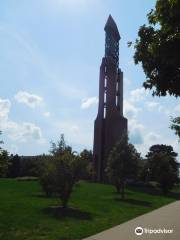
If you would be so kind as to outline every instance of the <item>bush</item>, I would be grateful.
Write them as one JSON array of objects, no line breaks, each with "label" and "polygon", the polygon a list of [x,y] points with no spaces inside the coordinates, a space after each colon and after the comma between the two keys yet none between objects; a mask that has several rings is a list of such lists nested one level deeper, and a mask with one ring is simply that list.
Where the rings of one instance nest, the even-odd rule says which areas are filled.
[{"label": "bush", "polygon": [[59,198],[61,199],[62,204],[63,208],[66,208],[71,194],[76,183],[82,178],[83,178],[86,171],[86,164],[80,157],[73,154],[68,151],[60,155],[51,157],[47,160],[45,169],[40,178],[40,183],[42,187],[42,189],[46,194],[48,196],[52,196],[50,195],[54,194]]}]

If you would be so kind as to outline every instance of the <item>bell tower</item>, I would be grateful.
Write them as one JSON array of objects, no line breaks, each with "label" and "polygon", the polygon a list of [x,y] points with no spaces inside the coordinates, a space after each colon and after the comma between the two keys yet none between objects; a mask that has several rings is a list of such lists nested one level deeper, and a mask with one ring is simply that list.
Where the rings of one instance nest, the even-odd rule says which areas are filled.
[{"label": "bell tower", "polygon": [[119,67],[119,47],[120,35],[116,24],[110,14],[104,29],[106,34],[105,45],[105,55],[102,60],[100,68],[99,85],[99,102],[97,118],[96,118],[94,126],[94,143],[93,150],[94,166],[96,174],[96,180],[99,182],[104,182],[106,178],[104,172],[106,167],[108,155],[115,144],[120,138],[124,133],[127,133],[127,119],[123,117],[123,73]]}]

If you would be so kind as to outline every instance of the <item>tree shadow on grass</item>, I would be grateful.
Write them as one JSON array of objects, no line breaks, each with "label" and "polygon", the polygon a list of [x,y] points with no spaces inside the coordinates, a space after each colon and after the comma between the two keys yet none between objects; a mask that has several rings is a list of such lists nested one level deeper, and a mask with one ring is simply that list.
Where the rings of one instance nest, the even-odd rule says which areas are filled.
[{"label": "tree shadow on grass", "polygon": [[150,202],[141,200],[133,199],[126,198],[123,200],[120,198],[115,198],[116,201],[122,202],[134,205],[142,206],[147,207],[151,207],[152,205],[152,203]]},{"label": "tree shadow on grass", "polygon": [[140,187],[128,186],[128,189],[136,192],[140,192],[150,194],[156,196],[161,196],[177,199],[175,200],[180,200],[180,193],[172,192],[167,193],[169,194],[163,195],[163,194],[161,190],[156,188],[144,187]]},{"label": "tree shadow on grass", "polygon": [[92,220],[92,216],[89,212],[78,210],[80,209],[72,208],[64,208],[60,206],[61,207],[56,206],[52,206],[47,208],[46,208],[42,211],[46,214],[50,215],[50,216],[58,219],[71,218],[83,220]]}]

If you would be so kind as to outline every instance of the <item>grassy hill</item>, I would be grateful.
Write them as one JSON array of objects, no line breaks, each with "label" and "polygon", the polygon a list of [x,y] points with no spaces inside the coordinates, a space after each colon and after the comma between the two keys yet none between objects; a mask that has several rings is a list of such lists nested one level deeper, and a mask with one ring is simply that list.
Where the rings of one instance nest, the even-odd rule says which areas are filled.
[{"label": "grassy hill", "polygon": [[129,220],[137,216],[153,210],[171,202],[175,200],[175,197],[165,197],[158,195],[150,194],[140,191],[137,189],[126,191],[126,201],[122,202],[119,195],[115,192],[115,188],[109,185],[97,184],[84,182],[80,182],[73,193],[70,203],[70,209],[65,212],[56,208],[61,203],[55,198],[46,198],[41,191],[40,184],[36,181],[18,181],[14,179],[0,179],[0,239],[5,240],[74,240],[78,240]]}]

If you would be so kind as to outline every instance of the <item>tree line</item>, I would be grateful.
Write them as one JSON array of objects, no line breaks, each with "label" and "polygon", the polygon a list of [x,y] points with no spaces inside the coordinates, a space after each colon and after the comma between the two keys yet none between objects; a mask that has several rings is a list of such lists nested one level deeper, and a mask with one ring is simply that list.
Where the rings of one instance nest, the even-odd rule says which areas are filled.
[{"label": "tree line", "polygon": [[[61,199],[63,208],[67,207],[68,201],[74,188],[79,180],[84,180],[93,181],[95,174],[93,167],[93,156],[92,151],[85,149],[80,153],[73,151],[71,146],[67,145],[63,133],[57,143],[51,142],[50,154],[33,157],[20,157],[17,155],[8,155],[7,151],[6,151],[1,148],[0,159],[0,177],[10,177],[12,178],[26,176],[37,177],[41,185],[43,191],[47,197],[55,196]],[[125,199],[125,189],[127,185],[150,186],[151,181],[157,184],[155,186],[162,190],[162,194],[167,194],[175,185],[179,183],[179,164],[177,161],[177,153],[174,151],[172,146],[160,144],[151,146],[144,159],[141,155],[131,143],[129,143],[127,135],[123,135],[111,151],[107,160],[107,166],[106,170],[107,181],[106,183],[114,185],[118,193],[121,194],[122,199]]]}]

